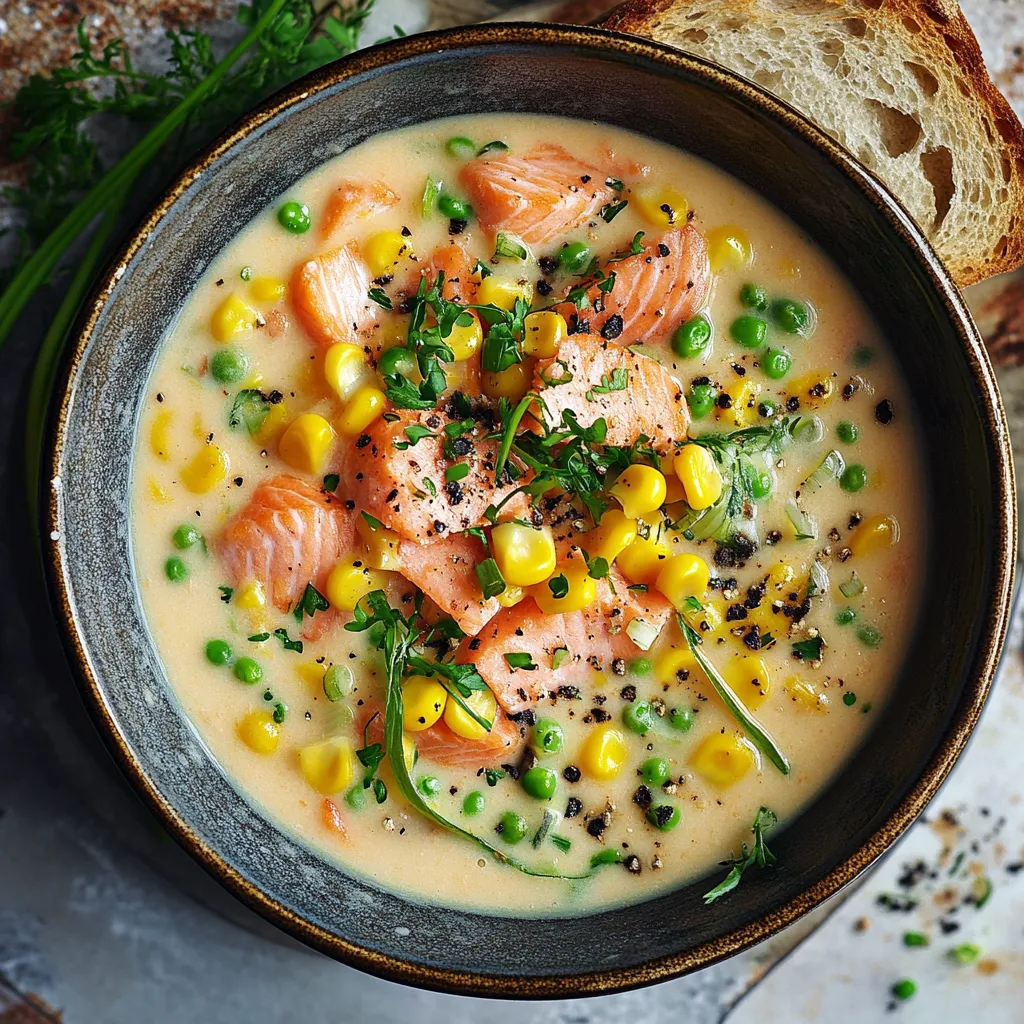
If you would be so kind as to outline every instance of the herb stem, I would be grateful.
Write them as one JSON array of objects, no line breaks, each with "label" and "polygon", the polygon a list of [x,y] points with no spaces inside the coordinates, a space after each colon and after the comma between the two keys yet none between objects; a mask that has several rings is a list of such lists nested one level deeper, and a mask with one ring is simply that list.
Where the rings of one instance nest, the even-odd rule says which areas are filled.
[{"label": "herb stem", "polygon": [[494,473],[496,483],[500,482],[504,468],[513,444],[517,428],[528,410],[537,397],[531,393],[522,398],[510,416],[508,422],[504,424],[504,429],[501,444],[496,461]]}]

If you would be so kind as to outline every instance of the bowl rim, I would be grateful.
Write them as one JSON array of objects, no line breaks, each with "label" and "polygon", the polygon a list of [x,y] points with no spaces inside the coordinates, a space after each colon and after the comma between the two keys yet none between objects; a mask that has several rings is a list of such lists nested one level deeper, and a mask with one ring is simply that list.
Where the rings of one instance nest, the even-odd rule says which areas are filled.
[{"label": "bowl rim", "polygon": [[[503,22],[434,31],[401,38],[361,50],[309,74],[268,99],[221,134],[184,169],[134,229],[101,276],[79,314],[49,415],[49,444],[39,512],[48,588],[72,672],[94,723],[121,772],[172,837],[212,876],[248,907],[309,946],[348,965],[386,979],[453,994],[524,998],[566,998],[612,993],[664,981],[716,963],[770,937],[838,892],[886,851],[926,807],[964,749],[977,722],[993,680],[1008,627],[1017,549],[1017,513],[1013,466],[1007,421],[987,352],[960,293],[924,235],[889,189],[842,147],[792,107],[756,85],[715,64],[652,41],[600,28],[523,22]],[[257,129],[313,95],[358,76],[408,60],[448,50],[521,44],[567,46],[643,59],[731,93],[816,148],[874,205],[913,253],[958,335],[977,396],[993,475],[996,557],[990,602],[969,680],[934,754],[900,804],[862,845],[815,883],[760,918],[694,948],[635,965],[566,976],[521,976],[482,974],[416,963],[351,942],[302,918],[248,880],[202,841],[150,780],[108,708],[77,626],[65,578],[63,550],[59,542],[59,474],[75,381],[97,323],[123,272],[176,201],[213,163]]]}]

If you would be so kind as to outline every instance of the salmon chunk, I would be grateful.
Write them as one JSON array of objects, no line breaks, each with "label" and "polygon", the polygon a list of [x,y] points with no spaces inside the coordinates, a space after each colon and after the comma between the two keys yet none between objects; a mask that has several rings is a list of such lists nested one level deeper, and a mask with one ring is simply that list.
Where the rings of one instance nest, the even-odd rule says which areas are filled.
[{"label": "salmon chunk", "polygon": [[442,287],[442,294],[445,299],[465,304],[475,303],[478,285],[472,272],[473,262],[463,245],[455,243],[441,248],[433,254],[432,263],[435,274],[440,271],[444,273],[444,283]]},{"label": "salmon chunk", "polygon": [[348,181],[342,183],[329,197],[320,224],[320,236],[326,240],[342,227],[347,227],[359,220],[365,220],[397,205],[400,201],[399,195],[381,181]]},{"label": "salmon chunk", "polygon": [[571,302],[562,303],[554,308],[569,320],[574,319],[589,332],[624,345],[640,342],[672,331],[703,308],[709,297],[712,275],[705,240],[699,230],[691,224],[668,231],[662,238],[648,243],[642,252],[605,266],[605,274],[615,273],[614,284],[609,292],[603,293],[596,284],[588,290],[589,307],[579,311]]},{"label": "salmon chunk", "polygon": [[355,513],[347,511],[338,500],[291,476],[281,475],[261,483],[255,490],[248,504],[229,520],[213,541],[213,547],[234,585],[256,580],[262,585],[270,601],[282,612],[291,609],[300,598],[307,584],[311,582],[322,592],[326,575],[337,560],[356,546]]},{"label": "salmon chunk", "polygon": [[494,767],[514,759],[523,741],[522,731],[519,725],[508,717],[499,707],[492,723],[492,730],[478,739],[470,739],[457,735],[441,720],[428,729],[412,734],[420,757],[435,763],[454,767],[487,768]]},{"label": "salmon chunk", "polygon": [[[541,398],[541,415],[548,426],[554,428],[561,424],[564,410],[571,409],[582,426],[589,426],[603,416],[608,427],[606,444],[630,445],[642,434],[647,436],[656,448],[667,448],[673,440],[685,438],[689,419],[688,408],[680,385],[661,364],[651,357],[633,352],[593,336],[571,335],[560,344],[555,357],[538,362],[535,379],[536,389]],[[566,383],[545,387],[545,381],[571,376]]]},{"label": "salmon chunk", "polygon": [[484,230],[492,234],[500,230],[515,236],[530,245],[543,244],[581,225],[611,199],[614,193],[605,183],[605,174],[577,159],[559,145],[545,144],[534,148],[523,157],[507,152],[475,159],[464,166],[460,175],[460,181],[468,193],[477,217]]},{"label": "salmon chunk", "polygon": [[371,284],[370,271],[350,244],[322,254],[300,265],[293,274],[290,291],[291,300],[300,323],[316,343],[326,346],[339,342],[358,343],[358,333],[375,321],[377,306],[367,297]]}]

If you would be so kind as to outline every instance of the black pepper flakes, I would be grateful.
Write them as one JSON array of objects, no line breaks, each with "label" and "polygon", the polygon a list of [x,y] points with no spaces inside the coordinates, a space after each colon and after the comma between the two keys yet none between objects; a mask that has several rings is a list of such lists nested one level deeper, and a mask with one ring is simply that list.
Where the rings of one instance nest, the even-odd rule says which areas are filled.
[{"label": "black pepper flakes", "polygon": [[596,839],[600,839],[607,827],[604,816],[593,818],[587,822],[586,830],[589,835]]},{"label": "black pepper flakes", "polygon": [[640,859],[637,855],[633,854],[627,857],[623,862],[626,869],[633,874],[641,874],[642,866]]},{"label": "black pepper flakes", "polygon": [[647,810],[651,805],[653,801],[653,797],[650,789],[645,785],[640,785],[635,792],[632,799],[634,803],[642,809]]},{"label": "black pepper flakes", "polygon": [[894,406],[890,399],[884,399],[876,405],[875,412],[875,417],[878,422],[883,425],[889,424],[894,419]]},{"label": "black pepper flakes", "polygon": [[565,814],[565,818],[573,818],[579,815],[582,810],[582,804],[581,800],[575,797],[570,797],[567,803]]},{"label": "black pepper flakes", "polygon": [[630,703],[635,702],[637,695],[637,690],[635,686],[630,684],[623,687],[620,692],[620,696],[623,701]]},{"label": "black pepper flakes", "polygon": [[624,322],[623,317],[617,313],[610,316],[601,327],[600,334],[606,340],[611,340],[617,338],[622,334],[624,327]]},{"label": "black pepper flakes", "polygon": [[570,783],[575,783],[579,781],[582,776],[581,770],[575,765],[571,764],[564,767],[562,774],[564,779]]}]

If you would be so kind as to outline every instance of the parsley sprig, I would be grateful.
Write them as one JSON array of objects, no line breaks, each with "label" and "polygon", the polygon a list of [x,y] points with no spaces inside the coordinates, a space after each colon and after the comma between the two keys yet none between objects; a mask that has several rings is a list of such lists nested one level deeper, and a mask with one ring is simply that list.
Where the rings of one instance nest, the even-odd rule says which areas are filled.
[{"label": "parsley sprig", "polygon": [[723,881],[706,893],[703,898],[706,905],[712,903],[738,886],[745,871],[756,864],[760,869],[775,863],[776,857],[767,847],[764,834],[778,823],[777,815],[769,808],[762,806],[758,811],[752,824],[753,842],[752,847],[749,851],[746,843],[742,845],[740,857],[722,862],[724,866],[730,866],[730,870]]}]

